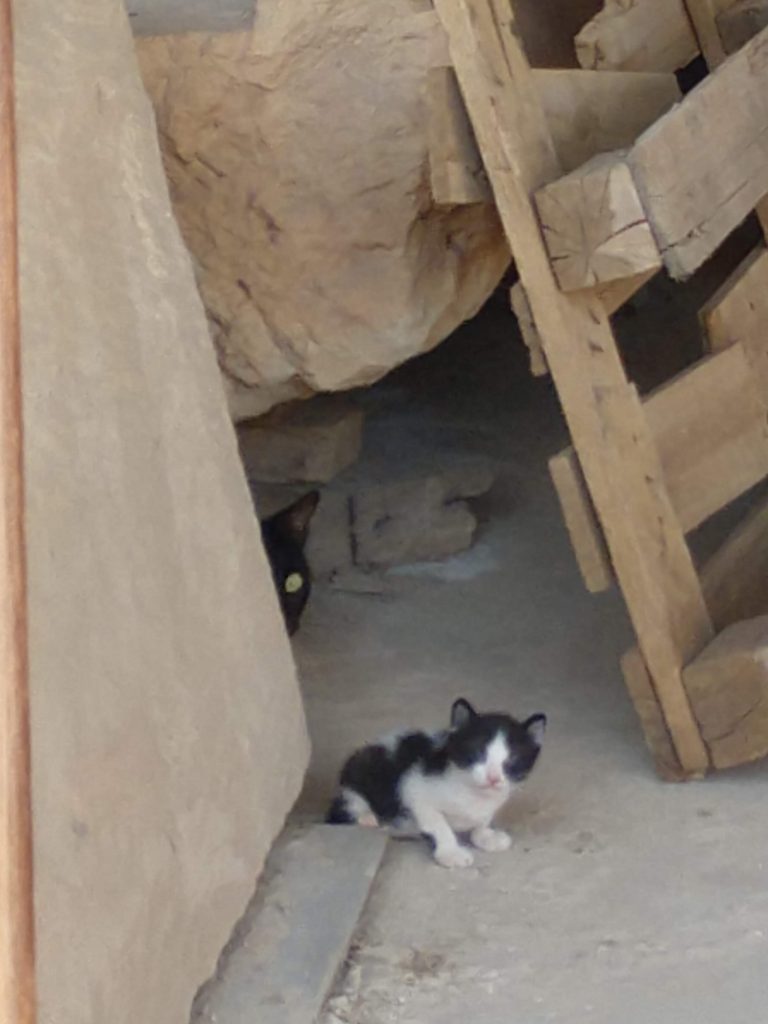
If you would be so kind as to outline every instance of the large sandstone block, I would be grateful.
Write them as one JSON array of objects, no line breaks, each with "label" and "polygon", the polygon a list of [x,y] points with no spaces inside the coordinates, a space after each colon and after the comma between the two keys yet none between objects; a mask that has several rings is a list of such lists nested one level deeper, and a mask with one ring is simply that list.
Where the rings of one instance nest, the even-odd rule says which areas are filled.
[{"label": "large sandstone block", "polygon": [[143,38],[136,40],[144,79],[155,106],[176,215],[192,255],[236,419],[256,415],[285,400],[373,382],[407,359],[438,344],[461,322],[474,314],[495,287],[509,261],[507,246],[493,206],[436,207],[430,193],[424,93],[435,41],[434,13],[416,13],[412,0],[259,0],[252,31]]},{"label": "large sandstone block", "polygon": [[299,789],[307,756],[307,740],[293,664],[247,491],[191,265],[172,216],[150,108],[138,76],[130,33],[121,0],[25,0],[15,4],[20,152],[23,359],[28,519],[37,950],[41,1024],[186,1024],[195,990],[213,971],[220,951],[248,900],[270,844]]}]

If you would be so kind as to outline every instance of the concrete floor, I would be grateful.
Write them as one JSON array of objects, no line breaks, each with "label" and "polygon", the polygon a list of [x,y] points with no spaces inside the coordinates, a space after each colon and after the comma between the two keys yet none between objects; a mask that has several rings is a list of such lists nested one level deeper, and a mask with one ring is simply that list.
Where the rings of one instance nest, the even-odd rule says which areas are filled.
[{"label": "concrete floor", "polygon": [[543,709],[551,719],[544,754],[526,789],[502,817],[517,839],[510,853],[478,856],[476,868],[449,872],[432,865],[419,843],[391,843],[347,967],[325,1024],[546,1024],[753,1024],[763,1020],[768,992],[768,816],[764,809],[765,764],[681,787],[660,783],[653,771],[618,669],[618,658],[632,638],[619,594],[590,597],[582,587],[546,471],[546,457],[561,446],[566,434],[548,381],[531,381],[508,315],[492,308],[436,353],[398,372],[369,394],[368,450],[380,458],[430,452],[433,459],[480,452],[496,461],[500,480],[481,510],[484,519],[474,548],[459,558],[388,577],[382,595],[362,595],[323,589],[316,591],[296,643],[315,748],[301,813],[312,816],[322,809],[341,761],[355,744],[403,724],[431,726],[444,723],[451,700],[462,693],[482,708],[505,708],[522,716]]}]

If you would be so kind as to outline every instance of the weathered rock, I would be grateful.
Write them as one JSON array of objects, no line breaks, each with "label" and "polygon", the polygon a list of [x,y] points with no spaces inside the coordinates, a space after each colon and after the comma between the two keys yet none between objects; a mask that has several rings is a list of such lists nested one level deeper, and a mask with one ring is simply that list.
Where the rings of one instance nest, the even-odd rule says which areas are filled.
[{"label": "weathered rock", "polygon": [[301,784],[308,748],[292,660],[237,454],[236,445],[190,264],[172,215],[151,113],[139,76],[121,0],[26,0],[15,4],[20,155],[20,227],[26,453],[38,988],[42,1024],[182,1024],[252,891],[265,854]]},{"label": "weathered rock", "polygon": [[[436,475],[374,486],[353,494],[351,502],[354,559],[358,565],[373,568],[441,558],[460,552],[471,545],[477,525],[476,519],[462,498],[482,494],[490,488],[494,477],[486,467],[464,468]],[[462,473],[468,476],[463,482]]]},{"label": "weathered rock", "polygon": [[230,409],[237,420],[258,414],[289,399],[373,382],[413,355],[433,347],[479,308],[499,281],[510,256],[493,206],[435,208],[429,188],[424,91],[434,37],[434,14],[414,13],[413,0],[259,0],[253,32],[197,34],[137,39],[143,77],[154,103],[175,212],[195,263],[199,283],[230,392]]},{"label": "weathered rock", "polygon": [[334,397],[319,396],[311,401],[283,406],[260,418],[242,425],[238,433],[241,454],[249,479],[275,483],[305,482],[328,482],[353,463],[360,454],[364,416],[361,408]]}]

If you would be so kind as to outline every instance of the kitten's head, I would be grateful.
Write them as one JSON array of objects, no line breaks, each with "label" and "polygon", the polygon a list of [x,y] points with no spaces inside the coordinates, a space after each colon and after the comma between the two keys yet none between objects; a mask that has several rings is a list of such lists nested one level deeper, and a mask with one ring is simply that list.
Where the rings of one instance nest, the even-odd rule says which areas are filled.
[{"label": "kitten's head", "polygon": [[472,785],[485,792],[506,794],[513,786],[525,780],[530,773],[539,755],[546,726],[546,715],[536,713],[521,723],[507,714],[478,714],[467,700],[460,699],[454,702],[451,711],[451,727],[446,744],[446,752],[449,760],[467,775]]},{"label": "kitten's head", "polygon": [[319,492],[313,490],[286,508],[261,522],[262,539],[270,564],[282,611],[289,634],[293,635],[297,629],[311,589],[310,571],[304,553],[310,521],[317,507],[320,497]]}]

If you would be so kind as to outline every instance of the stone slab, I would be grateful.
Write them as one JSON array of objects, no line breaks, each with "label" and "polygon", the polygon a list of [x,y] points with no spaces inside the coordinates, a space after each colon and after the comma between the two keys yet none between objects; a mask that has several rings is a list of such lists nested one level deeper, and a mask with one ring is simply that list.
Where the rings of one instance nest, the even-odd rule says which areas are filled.
[{"label": "stone slab", "polygon": [[314,1024],[342,964],[387,844],[387,835],[379,830],[310,824],[289,829],[272,850],[258,893],[237,930],[237,937],[223,957],[218,974],[200,995],[192,1016],[192,1024]]}]

